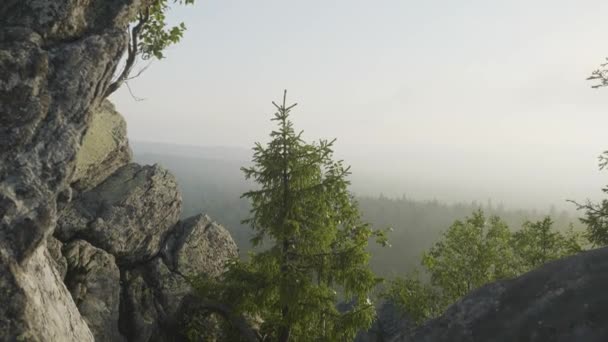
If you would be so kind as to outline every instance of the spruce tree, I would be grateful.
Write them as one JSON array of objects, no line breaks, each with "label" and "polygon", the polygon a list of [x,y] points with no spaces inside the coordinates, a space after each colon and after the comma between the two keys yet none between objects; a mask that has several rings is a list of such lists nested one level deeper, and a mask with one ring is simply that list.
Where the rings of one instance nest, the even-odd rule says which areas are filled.
[{"label": "spruce tree", "polygon": [[[214,296],[234,306],[235,310],[259,321],[259,339],[271,341],[351,341],[358,331],[370,327],[376,312],[369,296],[379,280],[369,268],[368,240],[374,238],[381,243],[387,243],[383,231],[375,230],[361,220],[356,201],[348,189],[350,170],[342,162],[332,160],[334,141],[322,140],[311,145],[302,139],[302,132],[296,133],[290,118],[290,112],[296,105],[287,106],[284,93],[282,105],[273,102],[277,111],[272,119],[278,126],[270,135],[271,141],[265,146],[255,143],[252,167],[242,169],[246,177],[258,183],[258,188],[242,195],[251,202],[250,217],[243,221],[252,227],[254,234],[252,241],[255,246],[265,245],[260,252],[250,254],[248,262],[236,261],[231,263],[221,282],[213,289],[199,285],[200,293]],[[347,309],[338,309],[339,303],[347,303]]]}]

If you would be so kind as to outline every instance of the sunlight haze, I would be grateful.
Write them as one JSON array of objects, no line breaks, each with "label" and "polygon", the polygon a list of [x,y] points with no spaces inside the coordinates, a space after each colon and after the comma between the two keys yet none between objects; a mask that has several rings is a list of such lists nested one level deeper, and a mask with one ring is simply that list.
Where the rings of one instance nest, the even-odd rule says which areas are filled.
[{"label": "sunlight haze", "polygon": [[133,95],[144,100],[136,101],[125,86],[111,98],[127,121],[131,140],[202,146],[225,146],[249,149],[255,141],[266,141],[271,125],[272,101],[280,99],[283,89],[288,89],[288,100],[299,103],[292,115],[297,129],[305,130],[305,139],[337,138],[337,154],[353,166],[354,190],[450,201],[492,200],[513,207],[535,206],[573,209],[564,199],[597,198],[608,177],[597,169],[597,156],[608,147],[605,130],[608,125],[608,91],[591,89],[586,78],[608,55],[605,43],[608,3],[604,1],[457,1],[248,1],[206,0],[170,13],[189,27],[182,42],[166,51],[167,59],[153,62],[140,77],[129,82]]}]

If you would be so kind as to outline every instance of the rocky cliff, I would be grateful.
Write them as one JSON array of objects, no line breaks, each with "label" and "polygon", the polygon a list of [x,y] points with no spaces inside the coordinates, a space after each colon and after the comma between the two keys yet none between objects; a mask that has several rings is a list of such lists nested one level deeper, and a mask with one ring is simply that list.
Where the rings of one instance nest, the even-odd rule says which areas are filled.
[{"label": "rocky cliff", "polygon": [[194,273],[205,273],[211,276],[220,275],[224,261],[237,255],[236,246],[225,229],[203,214],[180,222],[181,198],[174,177],[158,165],[144,166],[131,163],[124,121],[109,102],[103,100],[103,95],[115,72],[128,40],[127,31],[128,22],[140,5],[138,0],[101,0],[79,1],[5,0],[0,3],[0,294],[0,341],[158,341],[179,340],[181,323],[178,319],[183,300],[190,290],[185,277]]}]

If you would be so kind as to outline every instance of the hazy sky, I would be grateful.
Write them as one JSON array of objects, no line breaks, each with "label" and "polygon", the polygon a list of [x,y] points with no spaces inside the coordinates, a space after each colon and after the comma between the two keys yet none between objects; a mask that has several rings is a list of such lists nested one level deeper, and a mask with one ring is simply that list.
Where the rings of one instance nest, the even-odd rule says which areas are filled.
[{"label": "hazy sky", "polygon": [[154,62],[141,77],[129,83],[135,95],[146,100],[134,101],[125,87],[111,98],[127,119],[130,139],[197,145],[250,146],[256,141],[264,141],[271,127],[272,100],[278,100],[286,87],[291,100],[299,102],[293,117],[297,128],[305,130],[306,139],[338,137],[337,151],[354,165],[354,171],[372,177],[368,186],[385,183],[399,184],[387,189],[417,197],[453,200],[492,199],[512,205],[544,205],[552,203],[565,208],[564,198],[596,198],[608,175],[597,171],[597,155],[608,146],[608,89],[592,90],[585,78],[608,54],[608,2],[596,0],[505,0],[501,1],[315,0],[300,1],[274,0],[201,0],[193,7],[174,9],[171,20],[187,22],[188,30],[182,42],[168,51],[166,60]]}]

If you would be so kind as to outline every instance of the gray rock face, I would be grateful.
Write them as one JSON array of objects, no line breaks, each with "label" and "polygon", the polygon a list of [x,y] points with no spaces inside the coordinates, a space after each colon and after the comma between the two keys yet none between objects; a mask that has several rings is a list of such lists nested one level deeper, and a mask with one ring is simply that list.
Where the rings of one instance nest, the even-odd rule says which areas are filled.
[{"label": "gray rock face", "polygon": [[98,106],[125,49],[128,37],[125,29],[131,16],[140,4],[137,0],[89,1],[64,0],[54,1],[28,0],[5,0],[0,5],[0,109],[0,290],[2,301],[0,308],[0,340],[55,341],[93,341],[93,336],[78,311],[46,249],[46,240],[53,232],[57,216],[57,196],[67,188],[74,169],[74,159],[90,116],[90,110]]},{"label": "gray rock face", "polygon": [[171,341],[170,335],[180,335],[179,322],[175,322],[176,313],[181,304],[181,299],[190,292],[190,288],[186,280],[180,275],[171,271],[163,261],[160,256],[143,265],[133,269],[123,271],[121,280],[123,285],[123,291],[121,303],[121,312],[120,331],[131,341],[139,342],[152,341]]},{"label": "gray rock face", "polygon": [[137,164],[129,164],[119,169],[97,187],[82,194],[64,209],[59,219],[56,235],[63,241],[76,237],[85,240],[115,256],[118,263],[129,263],[140,262],[150,259],[160,251],[162,243],[170,229],[178,219],[181,211],[181,197],[174,177],[167,171],[158,166],[141,166]]},{"label": "gray rock face", "polygon": [[400,312],[396,306],[390,302],[384,302],[377,311],[377,317],[371,328],[367,331],[358,334],[354,342],[367,342],[388,341],[399,336],[413,328],[405,314]]},{"label": "gray rock face", "polygon": [[51,42],[63,41],[67,39],[84,35],[88,32],[96,33],[114,27],[122,27],[134,16],[137,2],[116,0],[106,1],[82,1],[60,0],[53,1],[31,0],[27,1],[17,0],[5,0],[0,8],[0,17],[4,17],[3,26],[25,26],[41,34],[44,39]]},{"label": "gray rock face", "polygon": [[147,263],[122,271],[123,295],[121,306],[121,332],[132,341],[176,341],[183,332],[180,311],[185,304],[183,299],[192,291],[185,277],[203,273],[213,277],[221,276],[226,260],[238,257],[238,250],[229,233],[221,226],[216,224],[204,215],[197,215],[177,224],[169,237],[161,255]]},{"label": "gray rock face", "polygon": [[82,145],[76,156],[76,161],[75,172],[72,178],[72,186],[79,191],[89,190],[100,183],[113,173],[119,168],[129,163],[132,158],[132,153],[127,140],[126,122],[123,118],[115,109],[112,103],[107,100],[101,104],[100,108],[92,113],[91,121],[82,141]]},{"label": "gray rock face", "polygon": [[224,262],[232,258],[238,257],[238,249],[228,231],[223,227],[214,222],[206,215],[201,214],[186,219],[178,223],[173,232],[167,240],[163,254],[164,259],[171,269],[185,276],[191,276],[200,273],[208,274],[209,276],[216,277],[222,274],[224,270]]},{"label": "gray rock face", "polygon": [[2,305],[0,309],[2,316],[0,322],[0,341],[94,341],[93,336],[88,327],[75,306],[70,294],[64,285],[61,276],[55,268],[50,256],[45,248],[37,248],[31,256],[21,264],[17,264],[8,259],[4,254],[0,254],[0,289]]},{"label": "gray rock face", "polygon": [[562,260],[555,261],[512,280],[493,283],[474,291],[450,307],[442,317],[430,321],[414,332],[412,336],[395,339],[395,341],[436,342],[560,342],[573,342],[578,341],[593,342],[608,341],[608,293],[606,289],[608,285],[608,247],[585,252]]},{"label": "gray rock face", "polygon": [[62,251],[63,245],[60,241],[55,238],[51,236],[47,240],[47,249],[51,258],[52,263],[55,268],[59,272],[61,279],[64,279],[68,268],[68,264],[67,260],[63,255]]},{"label": "gray rock face", "polygon": [[120,273],[113,256],[100,249],[96,248],[82,240],[76,240],[66,244],[62,251],[68,266],[65,278],[65,283],[73,298],[79,311],[94,335],[96,341],[122,341],[123,339],[118,330],[120,290]]}]

